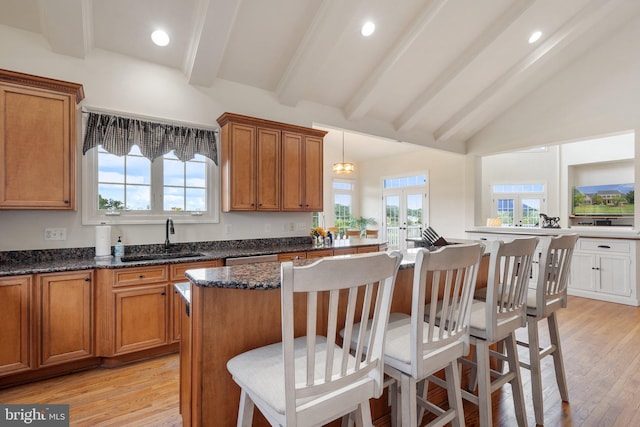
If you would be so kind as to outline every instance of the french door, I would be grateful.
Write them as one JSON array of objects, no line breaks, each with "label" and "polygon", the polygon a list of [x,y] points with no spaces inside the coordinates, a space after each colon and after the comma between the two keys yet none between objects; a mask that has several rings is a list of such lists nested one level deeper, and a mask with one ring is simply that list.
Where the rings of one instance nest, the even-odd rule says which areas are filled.
[{"label": "french door", "polygon": [[389,249],[396,250],[403,250],[407,248],[407,238],[420,238],[424,220],[426,194],[424,186],[415,188],[390,189],[384,191],[383,198],[385,218],[383,226]]}]

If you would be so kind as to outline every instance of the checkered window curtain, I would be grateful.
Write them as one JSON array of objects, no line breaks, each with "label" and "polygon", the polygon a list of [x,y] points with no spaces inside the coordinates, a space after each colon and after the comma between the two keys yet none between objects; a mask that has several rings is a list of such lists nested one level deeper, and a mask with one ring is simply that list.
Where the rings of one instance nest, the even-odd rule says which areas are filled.
[{"label": "checkered window curtain", "polygon": [[157,123],[107,114],[89,112],[89,114],[83,146],[83,155],[89,150],[100,145],[109,153],[119,156],[128,155],[133,145],[138,145],[142,154],[152,161],[156,158],[168,153],[173,149],[177,158],[183,161],[192,160],[195,154],[200,154],[211,159],[217,166],[217,148],[215,131],[177,125]]}]

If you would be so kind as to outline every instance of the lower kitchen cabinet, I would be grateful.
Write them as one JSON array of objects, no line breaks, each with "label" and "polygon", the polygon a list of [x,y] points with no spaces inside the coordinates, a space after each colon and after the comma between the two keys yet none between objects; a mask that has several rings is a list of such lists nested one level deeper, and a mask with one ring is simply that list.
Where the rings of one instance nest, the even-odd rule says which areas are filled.
[{"label": "lower kitchen cabinet", "polygon": [[115,308],[114,354],[118,354],[141,350],[166,344],[168,332],[169,297],[167,295],[168,286],[164,284],[140,286],[117,289],[113,291]]},{"label": "lower kitchen cabinet", "polygon": [[33,359],[31,349],[33,347],[30,318],[31,314],[32,292],[32,276],[14,276],[0,278],[0,301],[2,301],[2,310],[0,310],[0,325],[2,325],[2,334],[0,334],[0,376],[12,374],[28,370],[33,367]]},{"label": "lower kitchen cabinet", "polygon": [[39,316],[40,342],[40,348],[38,360],[40,366],[43,366],[76,360],[93,356],[93,307],[92,303],[93,295],[93,271],[79,271],[75,272],[51,273],[38,275],[38,291],[40,311]]},{"label": "lower kitchen cabinet", "polygon": [[582,238],[578,242],[573,255],[568,293],[574,295],[633,305],[638,305],[637,286],[635,280],[635,263],[636,244],[633,240],[617,240]]}]

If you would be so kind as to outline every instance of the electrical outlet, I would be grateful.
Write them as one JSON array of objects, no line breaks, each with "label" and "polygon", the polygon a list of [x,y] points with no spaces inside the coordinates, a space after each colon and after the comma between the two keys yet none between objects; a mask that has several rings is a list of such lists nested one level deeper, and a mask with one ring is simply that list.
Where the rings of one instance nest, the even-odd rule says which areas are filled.
[{"label": "electrical outlet", "polygon": [[264,229],[265,233],[270,233],[271,231],[271,224],[269,223],[265,223],[264,225]]},{"label": "electrical outlet", "polygon": [[307,228],[306,223],[297,223],[296,225],[296,229],[299,230],[305,230]]},{"label": "electrical outlet", "polygon": [[295,231],[295,223],[291,222],[293,223],[289,223],[289,231]]},{"label": "electrical outlet", "polygon": [[65,228],[46,228],[44,231],[44,240],[49,240],[47,241],[56,240],[61,241],[66,240],[66,235],[67,229]]},{"label": "electrical outlet", "polygon": [[230,234],[232,231],[232,225],[230,224],[226,224],[225,227],[225,232],[226,234]]}]

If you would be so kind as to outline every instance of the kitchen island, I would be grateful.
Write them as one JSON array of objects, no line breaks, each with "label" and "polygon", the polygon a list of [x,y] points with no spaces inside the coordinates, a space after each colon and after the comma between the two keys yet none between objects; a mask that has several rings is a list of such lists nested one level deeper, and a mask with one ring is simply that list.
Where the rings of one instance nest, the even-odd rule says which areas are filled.
[{"label": "kitchen island", "polygon": [[[251,349],[281,341],[280,280],[280,262],[267,263],[189,270],[185,273],[191,285],[178,287],[184,297],[182,303],[182,323],[183,337],[181,343],[181,410],[184,426],[232,426],[236,424],[240,389],[232,379],[226,368],[227,361],[234,356]],[[406,251],[396,279],[391,311],[410,313],[411,296],[416,248]],[[386,425],[389,419],[386,393],[380,399],[371,400],[372,416],[376,425]],[[478,287],[486,286],[488,258],[485,254],[478,275]],[[268,425],[262,415],[255,411],[254,425]],[[294,264],[309,263],[313,260],[294,260]],[[442,392],[442,400],[447,399]]]}]

